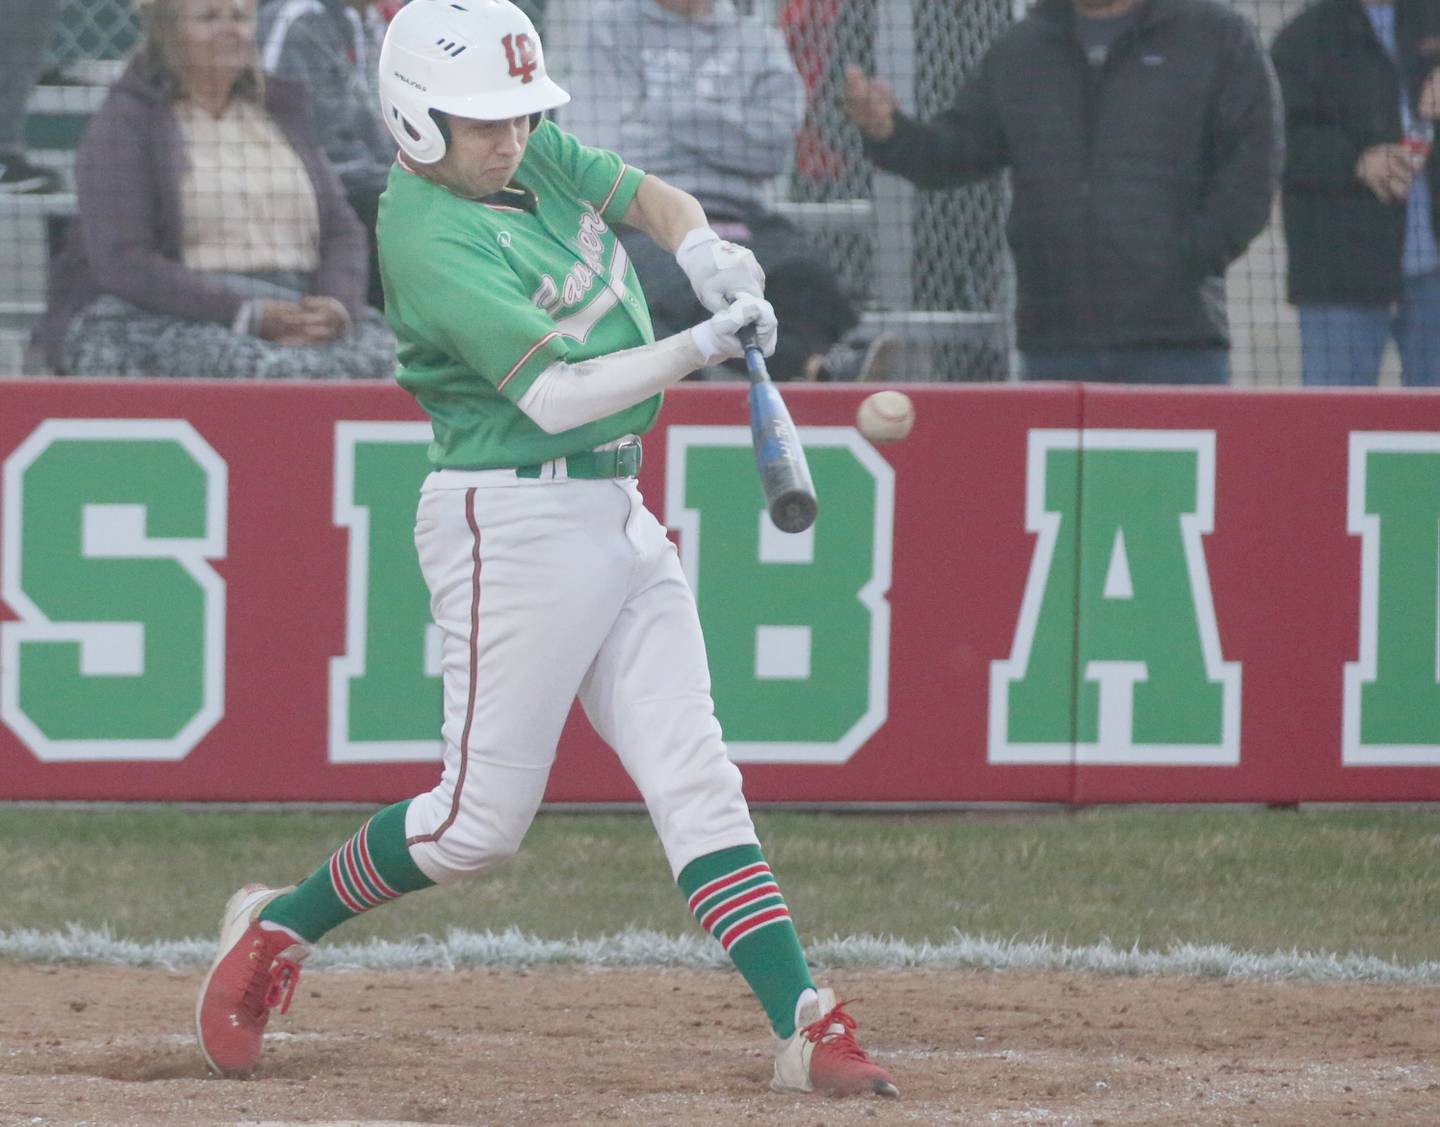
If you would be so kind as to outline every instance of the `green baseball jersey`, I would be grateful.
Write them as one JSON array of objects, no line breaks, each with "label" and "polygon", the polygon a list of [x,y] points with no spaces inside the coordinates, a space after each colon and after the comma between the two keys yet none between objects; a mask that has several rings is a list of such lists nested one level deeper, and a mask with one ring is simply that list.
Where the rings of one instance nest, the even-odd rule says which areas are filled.
[{"label": "green baseball jersey", "polygon": [[527,205],[467,200],[396,164],[381,200],[377,230],[387,318],[399,342],[399,382],[415,396],[432,420],[431,462],[439,468],[484,469],[528,465],[582,452],[654,425],[662,398],[658,395],[602,419],[550,436],[515,405],[543,369],[562,359],[570,363],[654,342],[647,304],[626,252],[611,227],[627,210],[645,174],[610,152],[589,148],[547,121],[533,133],[514,180],[524,193],[501,193]]}]

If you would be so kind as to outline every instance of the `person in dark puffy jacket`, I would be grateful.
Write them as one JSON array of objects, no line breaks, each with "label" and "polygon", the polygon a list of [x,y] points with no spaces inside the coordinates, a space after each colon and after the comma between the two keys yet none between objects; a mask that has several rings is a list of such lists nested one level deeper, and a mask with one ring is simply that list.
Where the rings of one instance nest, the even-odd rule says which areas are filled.
[{"label": "person in dark puffy jacket", "polygon": [[1406,385],[1440,385],[1440,249],[1436,207],[1440,197],[1440,168],[1429,146],[1435,119],[1440,116],[1440,5],[1431,0],[1316,0],[1280,31],[1271,47],[1285,102],[1288,140],[1282,199],[1289,262],[1288,291],[1300,317],[1303,381],[1309,385],[1376,385],[1385,348],[1395,339]]},{"label": "person in dark puffy jacket", "polygon": [[1266,225],[1283,155],[1278,88],[1270,61],[1251,22],[1216,0],[1043,0],[990,47],[948,111],[923,124],[902,113],[890,85],[851,66],[847,71],[846,106],[874,163],[925,188],[955,187],[1009,168],[1013,201],[1006,229],[1017,272],[1017,339],[1026,378],[1222,384],[1230,377],[1223,273]]}]

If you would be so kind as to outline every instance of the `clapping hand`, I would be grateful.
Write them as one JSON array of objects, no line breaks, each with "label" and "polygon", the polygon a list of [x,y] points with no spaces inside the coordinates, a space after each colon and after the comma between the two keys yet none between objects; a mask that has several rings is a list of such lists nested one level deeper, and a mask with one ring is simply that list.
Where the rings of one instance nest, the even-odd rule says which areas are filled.
[{"label": "clapping hand", "polygon": [[847,64],[845,77],[844,106],[847,114],[866,139],[878,142],[888,140],[894,131],[894,117],[899,108],[898,99],[889,85],[884,79],[867,77],[856,64]]}]

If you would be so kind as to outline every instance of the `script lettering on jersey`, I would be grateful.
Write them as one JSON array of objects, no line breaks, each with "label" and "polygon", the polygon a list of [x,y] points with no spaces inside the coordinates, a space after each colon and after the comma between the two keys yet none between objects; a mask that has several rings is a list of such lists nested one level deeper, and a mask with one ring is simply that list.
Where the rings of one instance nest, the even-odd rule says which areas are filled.
[{"label": "script lettering on jersey", "polygon": [[544,275],[532,298],[532,302],[554,317],[561,308],[576,306],[584,300],[594,286],[596,279],[604,274],[604,245],[601,236],[608,228],[601,217],[592,210],[588,210],[581,216],[577,241],[582,261],[576,263],[560,285],[550,275]]},{"label": "script lettering on jersey", "polygon": [[528,33],[506,35],[502,40],[509,67],[509,76],[521,78],[522,84],[531,82],[538,67],[538,54],[536,42]]},{"label": "script lettering on jersey", "polygon": [[592,209],[587,208],[581,217],[577,239],[582,257],[588,266],[597,273],[602,272],[603,254],[603,241],[601,236],[609,229],[602,218]]},{"label": "script lettering on jersey", "polygon": [[566,279],[562,294],[563,305],[572,306],[578,304],[593,286],[596,274],[589,267],[583,264],[577,264]]}]

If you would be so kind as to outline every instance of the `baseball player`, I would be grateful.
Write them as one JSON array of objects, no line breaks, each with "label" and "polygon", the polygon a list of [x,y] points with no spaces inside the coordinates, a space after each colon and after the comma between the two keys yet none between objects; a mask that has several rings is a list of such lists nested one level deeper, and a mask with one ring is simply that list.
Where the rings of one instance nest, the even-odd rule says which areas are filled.
[{"label": "baseball player", "polygon": [[[219,952],[196,1003],[203,1056],[217,1074],[245,1074],[256,1066],[270,1009],[288,1008],[302,961],[322,935],[355,915],[412,891],[474,875],[515,854],[540,802],[562,727],[575,696],[641,791],[678,884],[700,925],[718,939],[761,1002],[779,1039],[771,1087],[783,1091],[897,1094],[892,1079],[855,1041],[855,1022],[829,990],[815,988],[780,888],[765,859],[715,717],[698,615],[673,546],[637,491],[642,434],[655,423],[663,389],[703,365],[742,355],[741,329],[753,328],[766,355],[774,349],[777,323],[763,295],[763,274],[749,252],[717,238],[695,198],[603,151],[586,147],[539,116],[569,99],[547,75],[539,38],[529,19],[508,0],[410,0],[390,25],[379,62],[382,111],[401,150],[380,207],[379,241],[388,317],[399,338],[400,380],[433,419],[432,471],[422,488],[414,537],[442,644],[444,772],[433,790],[378,812],[297,888],[244,887],[225,906]],[[636,277],[612,224],[630,223],[673,251],[711,318],[657,343]]]}]

